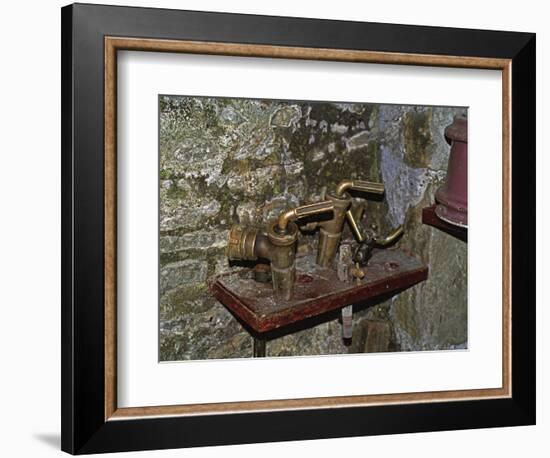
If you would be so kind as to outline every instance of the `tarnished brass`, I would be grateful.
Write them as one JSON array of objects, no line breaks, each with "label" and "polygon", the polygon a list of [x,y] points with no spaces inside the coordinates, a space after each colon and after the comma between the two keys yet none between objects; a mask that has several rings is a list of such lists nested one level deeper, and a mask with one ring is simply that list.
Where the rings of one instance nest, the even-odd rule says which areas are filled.
[{"label": "tarnished brass", "polygon": [[404,232],[404,228],[403,225],[400,225],[388,235],[384,237],[375,237],[376,246],[381,247],[383,247],[389,245],[399,238]]},{"label": "tarnished brass", "polygon": [[279,216],[278,223],[278,227],[280,231],[285,231],[289,221],[293,221],[299,218],[310,216],[329,211],[333,210],[333,204],[329,201],[325,201],[316,203],[304,205],[284,212]]},{"label": "tarnished brass", "polygon": [[288,300],[292,297],[295,278],[295,260],[298,231],[297,225],[293,222],[288,223],[284,232],[280,231],[278,220],[273,220],[268,225],[267,230],[267,234],[271,247],[271,262],[273,289],[276,296]]},{"label": "tarnished brass", "polygon": [[272,281],[272,277],[271,268],[269,264],[263,263],[257,263],[254,267],[252,271],[254,280],[261,283],[269,283]]},{"label": "tarnished brass", "polygon": [[227,255],[230,260],[242,260],[255,261],[261,258],[271,261],[271,274],[275,296],[288,300],[292,297],[295,278],[295,259],[298,235],[298,227],[292,220],[308,216],[313,216],[334,210],[333,202],[328,201],[302,206],[283,212],[278,218],[269,222],[264,233],[257,228],[234,225],[229,232],[227,250]]},{"label": "tarnished brass", "polygon": [[357,191],[376,194],[380,195],[384,193],[385,189],[383,184],[379,183],[371,182],[360,180],[344,180],[339,183],[336,189],[336,194],[341,196],[349,189],[355,190]]},{"label": "tarnished brass", "polygon": [[317,264],[323,267],[329,267],[333,264],[340,241],[343,229],[344,219],[347,219],[355,236],[359,242],[363,242],[363,237],[359,229],[353,213],[350,209],[352,201],[350,195],[345,191],[352,190],[382,195],[384,192],[384,185],[380,183],[376,183],[359,180],[343,180],[337,187],[335,193],[328,193],[327,199],[332,201],[334,208],[333,217],[331,220],[320,222],[317,224],[320,229],[319,240],[319,245],[317,257]]},{"label": "tarnished brass", "polygon": [[364,272],[361,268],[359,262],[355,262],[354,268],[351,271],[352,275],[356,280],[360,280],[364,278],[365,277],[365,273]]},{"label": "tarnished brass", "polygon": [[373,248],[382,248],[392,244],[404,233],[404,229],[403,225],[401,225],[395,229],[388,235],[384,237],[379,236],[373,233],[364,238],[355,251],[353,257],[353,261],[358,265],[366,265],[371,257]]},{"label": "tarnished brass", "polygon": [[352,231],[358,242],[362,242],[364,241],[364,237],[360,230],[356,221],[356,217],[353,214],[351,210],[347,210],[346,213],[346,218],[349,224]]},{"label": "tarnished brass", "polygon": [[288,300],[292,297],[293,293],[295,277],[295,257],[297,242],[298,229],[293,220],[304,217],[318,215],[325,212],[334,211],[334,207],[331,201],[326,201],[302,206],[296,208],[282,213],[278,219],[269,223],[267,229],[267,236],[272,245],[271,260],[273,287],[276,295]]},{"label": "tarnished brass", "polygon": [[270,260],[270,249],[268,240],[266,235],[257,228],[251,227],[247,227],[237,224],[232,227],[229,233],[228,242],[226,249],[226,253],[229,260],[241,260],[254,261],[260,258]]}]

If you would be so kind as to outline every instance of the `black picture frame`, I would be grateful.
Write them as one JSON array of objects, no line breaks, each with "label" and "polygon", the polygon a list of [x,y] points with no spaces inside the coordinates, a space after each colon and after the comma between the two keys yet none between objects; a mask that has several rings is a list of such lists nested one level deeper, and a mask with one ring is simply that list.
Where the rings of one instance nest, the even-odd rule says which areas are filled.
[{"label": "black picture frame", "polygon": [[[79,4],[73,4],[62,9],[62,351],[62,450],[76,454],[294,440],[523,425],[535,424],[535,202],[535,34],[526,33],[278,17]],[[512,223],[511,256],[512,290],[512,396],[508,398],[262,412],[105,420],[104,229],[104,36],[127,37],[353,50],[367,50],[381,52],[511,59]]]}]

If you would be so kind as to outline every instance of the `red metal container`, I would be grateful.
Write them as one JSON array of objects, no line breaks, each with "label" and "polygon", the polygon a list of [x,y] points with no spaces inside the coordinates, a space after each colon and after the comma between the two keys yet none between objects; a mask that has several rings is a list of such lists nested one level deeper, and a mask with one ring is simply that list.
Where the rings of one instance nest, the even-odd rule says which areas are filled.
[{"label": "red metal container", "polygon": [[451,147],[445,184],[439,188],[435,195],[437,204],[435,212],[440,219],[456,226],[467,228],[467,210],[468,194],[467,189],[468,181],[467,136],[468,127],[466,118],[462,116],[456,116],[452,124],[445,129],[445,137]]}]

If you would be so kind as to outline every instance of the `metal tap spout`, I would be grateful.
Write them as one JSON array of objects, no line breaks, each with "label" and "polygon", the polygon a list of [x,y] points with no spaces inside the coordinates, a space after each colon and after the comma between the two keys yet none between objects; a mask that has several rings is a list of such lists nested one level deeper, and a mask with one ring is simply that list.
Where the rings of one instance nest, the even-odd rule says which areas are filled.
[{"label": "metal tap spout", "polygon": [[358,241],[362,242],[364,239],[358,227],[357,221],[353,213],[350,209],[352,201],[351,196],[346,192],[352,190],[372,194],[382,195],[385,189],[384,184],[360,180],[352,180],[351,179],[341,181],[336,188],[334,193],[328,193],[327,199],[333,202],[334,210],[334,214],[331,220],[322,222],[317,224],[320,228],[319,243],[317,258],[317,264],[323,267],[330,267],[334,262],[337,250],[340,242],[345,218],[347,219],[354,234]]},{"label": "metal tap spout", "polygon": [[304,217],[315,215],[326,212],[333,211],[334,209],[333,203],[330,200],[321,202],[305,205],[288,210],[282,213],[281,214],[278,219],[278,228],[281,232],[285,232],[289,222]]},{"label": "metal tap spout", "polygon": [[284,212],[276,219],[269,222],[264,233],[260,229],[236,225],[232,227],[229,233],[227,249],[227,255],[230,260],[241,260],[256,261],[260,258],[269,260],[271,264],[273,287],[275,296],[289,301],[293,295],[295,276],[295,258],[298,236],[298,228],[294,221],[299,218],[317,215],[334,210],[331,200],[290,209]]}]

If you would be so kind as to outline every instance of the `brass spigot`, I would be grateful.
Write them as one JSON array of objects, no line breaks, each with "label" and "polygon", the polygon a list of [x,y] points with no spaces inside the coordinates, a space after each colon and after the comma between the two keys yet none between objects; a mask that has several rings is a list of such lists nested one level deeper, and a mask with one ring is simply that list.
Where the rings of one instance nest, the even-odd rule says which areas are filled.
[{"label": "brass spigot", "polygon": [[333,206],[332,202],[327,200],[327,201],[320,202],[301,206],[282,212],[277,221],[278,223],[278,231],[284,231],[287,229],[288,223],[297,219],[309,216],[317,215],[324,212],[333,211]]},{"label": "brass spigot", "polygon": [[257,228],[245,227],[241,225],[234,225],[229,232],[227,251],[227,255],[230,260],[241,260],[256,261],[261,258],[271,262],[273,288],[275,296],[288,300],[292,299],[295,277],[295,258],[298,236],[298,228],[294,220],[308,216],[312,216],[327,212],[333,211],[333,203],[330,200],[298,207],[284,212],[277,218],[268,223],[265,232]]},{"label": "brass spigot", "polygon": [[386,236],[382,236],[372,233],[368,234],[366,238],[364,234],[353,256],[353,261],[358,265],[366,265],[371,257],[374,248],[383,248],[393,244],[404,232],[404,228],[401,224]]},{"label": "brass spigot", "polygon": [[317,257],[317,265],[324,267],[329,267],[333,264],[340,241],[344,223],[344,219],[347,219],[358,241],[361,241],[362,236],[353,213],[350,208],[352,202],[351,197],[346,191],[353,190],[373,194],[382,195],[384,192],[384,184],[358,180],[343,180],[337,187],[334,193],[329,192],[326,198],[333,203],[334,208],[333,213],[333,219],[315,224],[320,228],[319,241],[319,245]]}]

